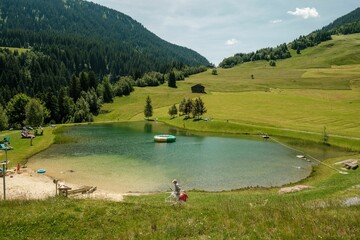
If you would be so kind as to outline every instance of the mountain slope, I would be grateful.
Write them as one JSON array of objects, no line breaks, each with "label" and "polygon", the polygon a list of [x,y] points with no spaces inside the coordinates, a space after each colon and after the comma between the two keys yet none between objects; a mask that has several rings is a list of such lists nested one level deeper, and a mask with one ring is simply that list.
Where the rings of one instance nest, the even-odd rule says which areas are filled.
[{"label": "mountain slope", "polygon": [[96,4],[80,0],[2,0],[0,4],[0,29],[1,33],[0,45],[10,47],[30,47],[63,61],[67,68],[73,68],[77,72],[88,68],[102,74],[110,73],[114,76],[119,75],[131,75],[138,77],[149,71],[158,71],[165,72],[175,64],[195,66],[210,64],[205,58],[192,50],[169,43],[161,39],[134,20],[128,16],[114,10],[109,9]]},{"label": "mountain slope", "polygon": [[353,11],[337,19],[333,22],[319,30],[314,31],[306,36],[301,36],[297,39],[290,43],[292,49],[299,51],[305,49],[305,48],[314,46],[320,43],[331,39],[331,35],[341,34],[345,34],[345,35],[349,34],[360,33],[360,8],[358,8]]},{"label": "mountain slope", "polygon": [[332,31],[342,26],[343,25],[359,22],[360,20],[360,8],[358,8],[353,11],[337,19],[333,22],[326,26],[321,29],[324,31]]},{"label": "mountain slope", "polygon": [[[291,49],[296,50],[300,53],[300,50],[315,46],[322,42],[327,41],[331,39],[331,35],[340,34],[347,34],[360,33],[360,8],[358,8],[353,11],[339,18],[332,23],[324,27],[320,30],[317,30],[312,32],[306,36],[301,36],[297,39],[288,44]],[[277,60],[287,58],[291,56],[288,53],[288,49],[280,46],[286,45],[286,43],[275,48],[265,48],[248,54],[240,53],[236,54],[232,57],[225,58],[220,64],[219,66],[225,68],[232,67],[238,64],[251,61],[266,60]],[[279,53],[279,47],[281,47],[280,50],[281,54],[274,54],[277,50]],[[242,56],[246,56],[245,58]]]},{"label": "mountain slope", "polygon": [[218,75],[212,75],[208,72],[194,75],[185,82],[190,85],[201,83],[206,87],[206,91],[213,92],[228,92],[261,91],[267,91],[272,88],[289,89],[309,89],[348,90],[360,86],[360,50],[359,46],[360,38],[360,34],[345,35],[333,36],[333,39],[319,44],[319,45],[305,49],[299,55],[292,51],[292,57],[287,59],[277,61],[276,67],[270,67],[267,61],[254,61],[238,65],[229,69],[218,69]]}]

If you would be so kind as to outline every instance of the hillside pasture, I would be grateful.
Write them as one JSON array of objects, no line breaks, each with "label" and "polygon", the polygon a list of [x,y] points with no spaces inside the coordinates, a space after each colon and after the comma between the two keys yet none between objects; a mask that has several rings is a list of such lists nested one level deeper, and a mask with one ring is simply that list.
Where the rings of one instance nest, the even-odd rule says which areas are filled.
[{"label": "hillside pasture", "polygon": [[[185,124],[187,128],[206,131],[241,133],[254,133],[261,129],[278,129],[282,131],[305,132],[317,134],[316,139],[320,139],[325,126],[328,134],[349,137],[356,139],[360,137],[360,93],[359,89],[360,77],[360,64],[342,65],[328,65],[328,58],[336,53],[346,58],[342,50],[345,46],[357,46],[360,34],[346,36],[335,36],[333,40],[323,43],[316,47],[308,49],[290,59],[278,61],[277,67],[270,67],[266,61],[253,62],[240,65],[230,69],[218,69],[218,75],[212,75],[210,70],[206,72],[192,76],[184,81],[178,81],[176,90],[169,88],[165,85],[152,88],[137,88],[130,97],[116,98],[114,104],[106,104],[103,109],[106,113],[98,116],[95,121],[144,120],[143,112],[146,96],[151,96],[154,112],[153,119],[157,119],[182,128]],[[204,121],[190,122],[190,120],[184,121],[182,117],[170,120],[168,109],[173,104],[179,104],[183,98],[194,98],[199,96],[202,98],[208,111],[203,117],[213,121]],[[202,83],[205,87],[206,94],[193,94],[190,89],[193,84]],[[348,41],[342,40],[347,37]]]},{"label": "hillside pasture", "polygon": [[[154,109],[154,112],[157,112],[157,108],[166,107],[167,109],[164,115],[166,115],[169,107],[173,104],[178,103],[184,98],[193,98],[199,94],[192,94],[190,88],[192,85],[184,81],[182,82],[178,82],[178,88],[170,88],[165,85],[157,87],[135,88],[135,91],[129,96],[125,97],[115,98],[113,103],[104,104],[101,111],[104,113],[94,118],[96,122],[112,122],[117,121],[140,120],[144,120],[143,110],[144,112],[145,101],[147,96],[150,96],[152,101],[152,105]],[[157,114],[153,115],[157,117]]]},{"label": "hillside pasture", "polygon": [[359,78],[360,72],[359,64],[360,60],[360,51],[359,47],[360,41],[360,34],[354,34],[343,36],[333,36],[333,40],[322,43],[315,47],[309,48],[297,55],[295,51],[291,51],[293,58],[277,61],[276,67],[271,67],[267,61],[259,61],[242,64],[229,69],[218,69],[218,75],[211,75],[211,71],[199,74],[187,79],[188,82],[205,84],[207,91],[222,91],[226,92],[231,91],[265,91],[270,88],[303,89],[319,89],[340,90],[351,89],[351,81],[355,79]]}]

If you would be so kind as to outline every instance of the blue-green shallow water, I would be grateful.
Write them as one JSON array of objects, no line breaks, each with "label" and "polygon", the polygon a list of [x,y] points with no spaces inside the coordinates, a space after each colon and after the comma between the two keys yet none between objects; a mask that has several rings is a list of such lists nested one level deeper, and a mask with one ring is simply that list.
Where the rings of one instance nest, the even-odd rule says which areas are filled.
[{"label": "blue-green shallow water", "polygon": [[[197,136],[185,131],[174,129],[159,123],[149,123],[138,122],[134,123],[127,123],[77,126],[66,128],[64,135],[73,139],[75,143],[55,144],[45,151],[36,155],[29,160],[29,167],[34,169],[45,168],[50,176],[76,184],[97,186],[101,189],[118,192],[141,192],[162,191],[171,187],[171,179],[178,178],[183,189],[194,189],[210,191],[218,191],[235,189],[252,186],[278,186],[288,183],[297,181],[309,175],[311,168],[311,164],[303,160],[296,158],[296,153],[278,144],[256,138],[240,139],[242,138],[211,136]],[[153,142],[153,135],[160,134],[175,134],[177,138],[176,143],[157,143]]]}]

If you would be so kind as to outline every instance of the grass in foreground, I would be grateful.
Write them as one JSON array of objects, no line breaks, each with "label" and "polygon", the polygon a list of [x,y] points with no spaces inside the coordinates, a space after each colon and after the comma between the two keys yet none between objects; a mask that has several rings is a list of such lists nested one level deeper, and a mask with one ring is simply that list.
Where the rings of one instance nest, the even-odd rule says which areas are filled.
[{"label": "grass in foreground", "polygon": [[360,233],[360,206],[345,207],[342,203],[345,198],[358,196],[359,186],[352,188],[359,183],[360,177],[359,171],[354,171],[347,175],[336,174],[320,167],[315,170],[320,171],[320,175],[326,176],[326,180],[305,180],[306,183],[313,182],[316,187],[307,191],[283,195],[279,195],[275,189],[252,189],[239,191],[219,193],[191,192],[187,205],[182,207],[172,206],[164,202],[164,193],[136,197],[127,197],[125,201],[120,203],[103,201],[51,198],[45,201],[24,201],[0,202],[0,210],[2,214],[0,238],[5,239],[357,239]]}]

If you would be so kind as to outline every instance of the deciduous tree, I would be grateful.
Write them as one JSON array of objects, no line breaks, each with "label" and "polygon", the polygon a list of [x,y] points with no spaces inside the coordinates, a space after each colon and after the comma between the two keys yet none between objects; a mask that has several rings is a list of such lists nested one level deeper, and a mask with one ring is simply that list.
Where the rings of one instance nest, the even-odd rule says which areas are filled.
[{"label": "deciduous tree", "polygon": [[48,111],[45,106],[41,103],[39,99],[31,98],[25,107],[25,113],[26,117],[25,124],[30,126],[37,127],[42,126],[44,122],[45,116],[46,118],[49,114]]},{"label": "deciduous tree", "polygon": [[204,103],[200,97],[199,97],[197,98],[196,98],[193,105],[192,112],[193,116],[199,119],[203,114],[207,112],[206,107],[205,109],[205,105]]},{"label": "deciduous tree", "polygon": [[191,112],[192,113],[194,103],[192,99],[188,98],[190,99],[187,99],[185,106],[184,112],[186,116],[187,114],[188,118]]},{"label": "deciduous tree", "polygon": [[80,97],[77,101],[75,106],[74,121],[76,123],[85,122],[89,122],[93,121],[93,116],[90,111],[90,107],[86,100],[82,97]]},{"label": "deciduous tree", "polygon": [[186,102],[187,102],[186,98],[183,98],[179,105],[179,113],[184,114],[185,114],[186,108],[185,110],[186,106]]},{"label": "deciduous tree", "polygon": [[174,103],[169,109],[168,114],[169,112],[169,115],[173,118],[177,115],[178,111],[176,106]]},{"label": "deciduous tree", "polygon": [[12,127],[17,128],[21,128],[24,124],[26,117],[25,111],[25,107],[30,100],[30,99],[27,95],[23,94],[17,94],[10,100],[7,106],[6,110],[9,121],[9,125]]}]

